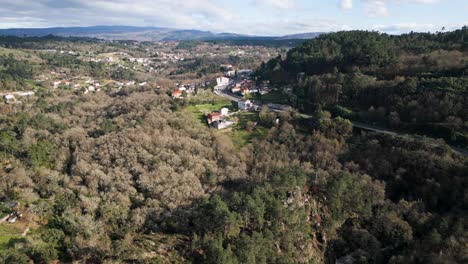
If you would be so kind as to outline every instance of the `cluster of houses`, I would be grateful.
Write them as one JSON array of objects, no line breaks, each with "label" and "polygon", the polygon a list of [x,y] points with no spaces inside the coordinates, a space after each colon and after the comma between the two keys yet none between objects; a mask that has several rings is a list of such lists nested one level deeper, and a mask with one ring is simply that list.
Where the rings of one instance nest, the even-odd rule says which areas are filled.
[{"label": "cluster of houses", "polygon": [[221,77],[216,78],[216,83],[215,90],[222,90],[226,89],[229,85],[233,83],[233,80],[229,78],[223,76]]},{"label": "cluster of houses", "polygon": [[250,79],[241,79],[237,81],[235,81],[231,86],[230,84],[230,89],[231,93],[235,94],[239,94],[245,96],[249,94],[253,94],[258,93],[262,95],[264,95],[270,92],[272,90],[267,86],[269,85],[269,81],[264,81],[258,85],[252,80]]},{"label": "cluster of houses", "polygon": [[[99,62],[105,63],[109,65],[117,65],[118,68],[128,69],[132,68],[133,70],[137,69],[137,65],[141,65],[146,72],[155,72],[160,65],[155,64],[153,58],[148,57],[136,58],[125,52],[115,52],[106,54],[104,58],[99,58],[94,55],[96,54],[89,54],[90,58],[85,58],[84,61]],[[131,63],[130,67],[126,66],[123,62],[127,62]]]},{"label": "cluster of houses", "polygon": [[78,89],[81,87],[81,84],[73,84],[71,81],[67,80],[58,80],[51,83],[53,84],[53,88],[56,89],[62,87],[64,87]]},{"label": "cluster of houses", "polygon": [[195,88],[196,88],[195,84],[182,84],[176,83],[176,88],[172,93],[172,97],[175,98],[180,98],[182,97],[184,93],[189,94],[194,94],[195,92]]},{"label": "cluster of houses", "polygon": [[249,94],[259,93],[262,95],[268,94],[271,90],[269,87],[269,81],[264,81],[257,85],[255,81],[251,79],[254,71],[249,69],[242,69],[236,70],[233,65],[227,64],[219,65],[223,71],[224,69],[224,76],[220,77],[216,79],[217,83],[216,90],[222,90],[229,89],[231,93],[235,94],[239,94],[245,96]]},{"label": "cluster of houses", "polygon": [[171,62],[174,63],[181,61],[184,61],[184,57],[182,54],[176,53],[170,53],[162,51],[157,51],[151,54],[152,56],[157,58],[165,63]]},{"label": "cluster of houses", "polygon": [[236,82],[236,83],[232,85],[231,90],[232,93],[239,93],[245,96],[246,95],[252,93],[257,93],[258,91],[254,81],[248,79],[244,79],[239,82]]},{"label": "cluster of houses", "polygon": [[53,89],[62,88],[78,90],[83,91],[83,94],[87,94],[91,92],[100,92],[104,87],[108,87],[115,88],[119,90],[124,87],[135,86],[139,86],[141,87],[147,85],[147,82],[142,82],[138,83],[135,81],[127,81],[123,82],[117,81],[111,82],[106,85],[104,85],[97,81],[92,79],[88,79],[85,81],[81,80],[76,83],[68,80],[57,80],[52,82]]},{"label": "cluster of houses", "polygon": [[253,75],[254,71],[250,69],[236,69],[233,65],[229,64],[221,64],[220,67],[224,72],[224,74],[226,77],[243,79],[248,78]]},{"label": "cluster of houses", "polygon": [[239,110],[245,111],[252,110],[258,110],[254,104],[251,100],[239,100],[237,103]]},{"label": "cluster of houses", "polygon": [[227,108],[223,108],[219,110],[221,111],[216,111],[212,112],[206,116],[207,121],[208,125],[209,125],[217,129],[225,129],[235,124],[235,122],[228,120],[229,114],[229,109]]}]

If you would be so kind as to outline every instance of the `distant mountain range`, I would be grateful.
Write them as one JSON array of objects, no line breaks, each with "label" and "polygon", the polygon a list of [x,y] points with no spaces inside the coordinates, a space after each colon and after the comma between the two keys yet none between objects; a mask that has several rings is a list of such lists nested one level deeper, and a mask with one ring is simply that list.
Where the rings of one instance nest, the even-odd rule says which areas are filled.
[{"label": "distant mountain range", "polygon": [[245,35],[230,33],[214,33],[209,31],[195,30],[177,29],[157,27],[144,27],[122,26],[94,26],[92,27],[65,27],[43,28],[22,28],[0,29],[0,35],[6,36],[29,37],[38,37],[50,35],[63,36],[67,37],[71,36],[76,37],[90,37],[108,40],[125,40],[148,41],[171,41],[194,40],[238,39],[261,38],[284,40],[291,39],[307,39],[316,37],[323,33],[306,33],[283,36],[259,36]]}]

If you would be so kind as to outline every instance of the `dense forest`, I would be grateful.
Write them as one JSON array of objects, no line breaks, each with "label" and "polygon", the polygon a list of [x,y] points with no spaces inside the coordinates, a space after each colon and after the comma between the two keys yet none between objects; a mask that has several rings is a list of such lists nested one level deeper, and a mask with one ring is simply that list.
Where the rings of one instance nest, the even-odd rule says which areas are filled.
[{"label": "dense forest", "polygon": [[427,33],[413,33],[395,36],[373,32],[352,31],[323,35],[289,51],[286,58],[279,57],[263,64],[258,73],[263,79],[271,79],[279,86],[293,84],[295,90],[288,100],[300,110],[310,113],[319,108],[324,108],[339,116],[408,132],[424,134],[432,137],[443,138],[447,141],[463,147],[468,147],[468,129],[467,125],[468,115],[467,95],[468,91],[468,27],[451,32],[431,34]]},{"label": "dense forest", "polygon": [[[466,219],[468,161],[446,147],[434,147],[419,139],[367,134],[353,136],[349,121],[326,114],[318,115],[312,126],[305,127],[294,117],[281,114],[281,124],[272,126],[267,136],[237,151],[226,137],[212,132],[178,110],[180,106],[163,92],[147,88],[82,98],[66,93],[55,95],[44,93],[35,104],[21,113],[10,113],[2,116],[0,152],[2,160],[2,200],[17,199],[32,211],[31,215],[40,225],[29,238],[11,240],[9,249],[0,254],[5,263],[26,263],[30,259],[42,264],[58,258],[63,261],[82,260],[88,263],[100,263],[116,261],[135,262],[157,241],[161,248],[154,260],[185,261],[212,263],[282,263],[333,262],[337,259],[350,258],[363,263],[463,262],[467,236]],[[261,121],[267,125],[271,116],[265,115]]]},{"label": "dense forest", "polygon": [[[0,213],[10,213],[9,202],[16,201],[29,230],[28,235],[9,238],[4,244],[5,224],[0,224],[0,263],[178,263],[466,263],[468,236],[468,159],[440,140],[420,136],[380,134],[353,130],[351,119],[377,123],[398,130],[410,130],[410,124],[419,125],[423,122],[435,133],[435,122],[453,132],[453,142],[466,135],[467,118],[466,95],[466,42],[467,28],[447,33],[392,36],[371,32],[343,32],[323,35],[291,50],[286,58],[279,57],[264,64],[257,72],[259,78],[271,79],[274,86],[293,85],[288,99],[292,105],[311,115],[304,116],[296,112],[273,112],[264,107],[259,113],[246,113],[259,119],[249,123],[250,131],[262,127],[266,133],[240,146],[235,145],[231,134],[218,131],[203,124],[186,109],[198,103],[215,105],[216,94],[206,91],[210,98],[196,95],[186,99],[175,100],[170,96],[173,90],[150,80],[147,84],[84,94],[65,89],[37,88],[35,96],[19,104],[0,104]],[[74,73],[92,74],[93,69],[107,77],[118,79],[132,78],[135,72],[105,68],[102,64],[81,61],[70,55],[41,53],[39,64],[48,70],[57,68]],[[30,80],[32,69],[21,60],[4,55],[0,70],[12,78]],[[191,61],[180,63],[184,67],[205,64]],[[398,65],[400,72],[392,74]]]}]

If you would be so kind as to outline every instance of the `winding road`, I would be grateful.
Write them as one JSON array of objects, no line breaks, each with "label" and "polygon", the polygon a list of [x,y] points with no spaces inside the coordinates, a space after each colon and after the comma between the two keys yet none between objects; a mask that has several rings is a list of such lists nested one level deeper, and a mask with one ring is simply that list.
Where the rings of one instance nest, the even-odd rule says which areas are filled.
[{"label": "winding road", "polygon": [[[351,121],[353,127],[372,132],[386,134],[394,136],[407,136],[411,134],[406,134],[386,129],[387,128],[378,127],[359,122]],[[228,99],[235,102],[244,101],[246,100],[241,97],[236,96],[227,93],[223,90],[215,91],[215,94]],[[454,146],[448,145],[455,153],[458,153],[468,158],[468,150]],[[312,116],[304,113],[300,113],[301,117],[306,118],[311,118]],[[262,104],[256,101],[254,103],[254,107],[262,107]],[[270,109],[276,112],[281,111],[277,109]],[[435,142],[432,146],[439,146]]]}]

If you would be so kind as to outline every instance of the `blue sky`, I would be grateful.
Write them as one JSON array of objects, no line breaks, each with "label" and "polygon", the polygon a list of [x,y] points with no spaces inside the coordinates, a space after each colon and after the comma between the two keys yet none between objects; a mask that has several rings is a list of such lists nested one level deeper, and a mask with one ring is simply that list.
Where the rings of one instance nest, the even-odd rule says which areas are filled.
[{"label": "blue sky", "polygon": [[37,0],[0,0],[0,28],[111,25],[157,26],[162,27],[209,30],[217,32],[228,32],[263,35],[280,35],[307,32],[322,32],[357,29],[378,30],[394,34],[411,31],[438,31],[443,27],[453,29],[468,25],[468,0]]}]

